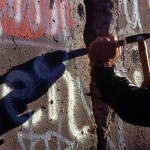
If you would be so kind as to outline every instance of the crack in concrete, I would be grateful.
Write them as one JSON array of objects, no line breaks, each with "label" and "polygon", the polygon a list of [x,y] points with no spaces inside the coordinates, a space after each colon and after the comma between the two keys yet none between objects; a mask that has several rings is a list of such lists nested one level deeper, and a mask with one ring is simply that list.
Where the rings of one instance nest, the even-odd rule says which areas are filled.
[{"label": "crack in concrete", "polygon": [[12,36],[12,41],[15,46],[13,49],[14,50],[16,50],[17,46],[17,42],[16,44],[15,39],[13,35]]}]

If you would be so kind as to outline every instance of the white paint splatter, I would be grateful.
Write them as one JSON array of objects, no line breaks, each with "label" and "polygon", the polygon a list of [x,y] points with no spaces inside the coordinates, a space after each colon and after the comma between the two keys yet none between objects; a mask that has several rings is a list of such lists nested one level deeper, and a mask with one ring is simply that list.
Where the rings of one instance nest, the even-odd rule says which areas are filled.
[{"label": "white paint splatter", "polygon": [[69,33],[68,28],[67,19],[66,21],[67,17],[66,19],[66,14],[67,4],[66,6],[67,1],[62,1],[60,5],[61,5],[61,21],[62,19],[61,25],[63,33],[64,38],[65,40],[68,35],[68,31]]},{"label": "white paint splatter", "polygon": [[[45,142],[45,148],[46,150],[50,150],[50,145],[54,142],[50,142],[50,141],[52,138],[53,137],[57,139],[58,140],[58,145],[57,150],[60,150],[60,145],[59,143],[62,142],[65,144],[66,144],[66,150],[70,150],[74,149],[74,143],[70,141],[69,140],[58,133],[53,131],[49,131],[44,134],[35,134],[32,129],[32,117],[29,120],[29,133],[18,132],[18,140],[21,146],[21,149],[23,150],[27,150],[27,148],[25,144],[24,140],[26,140],[30,141],[30,145],[29,149],[31,150],[35,150],[35,147],[37,143],[41,141],[44,142]],[[58,132],[61,132],[62,118],[60,115],[59,119]],[[32,115],[33,114],[29,113],[30,116],[32,116]],[[30,112],[32,111],[30,110],[29,110]]]},{"label": "white paint splatter", "polygon": [[77,99],[75,97],[75,86],[73,80],[73,79],[68,71],[65,71],[65,74],[63,76],[66,81],[68,89],[68,97],[69,101],[68,102],[68,122],[70,131],[73,135],[74,136],[76,137],[78,141],[82,142],[82,139],[88,136],[89,135],[88,133],[89,127],[88,125],[84,126],[81,130],[79,130],[76,124],[75,115],[75,106],[77,103]]},{"label": "white paint splatter", "polygon": [[41,13],[40,4],[39,6],[40,1],[38,0],[34,0],[36,11],[36,23],[39,24],[41,23]]},{"label": "white paint splatter", "polygon": [[133,74],[134,81],[136,85],[140,87],[140,86],[142,82],[143,78],[142,74],[138,71],[136,70]]},{"label": "white paint splatter", "polygon": [[52,24],[51,30],[51,34],[55,35],[56,34],[58,33],[58,29],[60,26],[59,27],[60,22],[58,18],[59,18],[58,11],[58,3],[56,3],[58,2],[54,3],[52,14],[52,20],[51,24]]},{"label": "white paint splatter", "polygon": [[41,22],[42,20],[44,27],[44,31],[46,35],[50,35],[51,34],[50,29],[51,29],[50,25],[51,25],[49,22],[49,15],[51,14],[48,14],[48,10],[49,8],[47,6],[47,0],[43,0],[44,10],[42,18]]},{"label": "white paint splatter", "polygon": [[6,85],[7,84],[2,84],[1,98],[1,99],[8,95],[8,94],[12,92],[13,89]]},{"label": "white paint splatter", "polygon": [[123,0],[124,8],[124,12],[126,16],[126,21],[130,24],[133,29],[137,29],[136,28],[138,25],[139,29],[141,33],[143,31],[141,22],[139,12],[138,1],[137,0],[133,0],[133,7],[132,11],[133,9],[133,14],[131,19],[130,20],[128,9],[128,5],[127,7],[128,1],[127,0]]},{"label": "white paint splatter", "polygon": [[[77,100],[75,98],[76,96],[75,91],[75,87],[73,79],[68,71],[65,71],[61,79],[64,79],[66,83],[68,90],[68,122],[70,131],[73,135],[74,136],[80,141],[84,138],[88,136],[88,132],[89,126],[85,126],[81,129],[78,129],[77,124],[76,126],[75,113],[75,105],[77,104]],[[56,90],[56,84],[54,84],[49,90],[47,94],[48,98],[48,100],[49,118],[55,121],[58,120],[58,104],[56,104],[57,97]],[[81,101],[89,117],[92,113],[87,103],[83,94],[83,92],[80,80],[78,77],[77,81],[79,90],[80,90]],[[54,104],[51,104],[52,103]]]},{"label": "white paint splatter", "polygon": [[57,101],[56,86],[56,84],[55,84],[48,90],[47,94],[48,102],[48,111],[49,109],[48,114],[50,121],[52,119],[54,121],[58,120],[58,104],[56,103]]},{"label": "white paint splatter", "polygon": [[[41,120],[43,115],[43,113],[41,109],[38,110],[33,114],[32,119],[33,117],[32,123],[35,127]],[[30,120],[26,121],[23,125],[25,128],[29,127],[29,121]]]},{"label": "white paint splatter", "polygon": [[3,35],[3,27],[0,21],[0,36]]},{"label": "white paint splatter", "polygon": [[41,21],[41,10],[39,9],[41,9],[39,5],[39,1],[38,3],[39,0],[34,0],[34,4],[36,12],[35,15],[36,13],[36,17],[33,16],[32,13],[31,7],[32,9],[31,5],[32,7],[32,1],[28,1],[28,15],[30,26],[33,32],[37,32],[39,28]]},{"label": "white paint splatter", "polygon": [[59,113],[58,126],[58,136],[59,134],[57,142],[58,144],[57,150],[61,150],[61,144],[60,146],[61,139],[60,134],[61,136],[62,123],[62,115],[63,114]]},{"label": "white paint splatter", "polygon": [[22,19],[21,14],[21,1],[19,0],[17,0],[16,5],[16,14],[15,19],[17,23],[20,23]]}]

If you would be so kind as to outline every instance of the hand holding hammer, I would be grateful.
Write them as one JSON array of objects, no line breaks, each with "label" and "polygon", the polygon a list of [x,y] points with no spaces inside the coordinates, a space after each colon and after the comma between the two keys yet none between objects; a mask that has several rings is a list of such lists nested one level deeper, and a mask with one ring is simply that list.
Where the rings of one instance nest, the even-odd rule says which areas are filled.
[{"label": "hand holding hammer", "polygon": [[[144,79],[141,86],[142,87],[146,88],[150,86],[150,68],[149,64],[147,48],[145,40],[149,38],[150,38],[150,34],[138,34],[140,35],[135,35],[127,37],[126,38],[125,40],[120,40],[115,42],[116,38],[111,35],[108,35],[108,37],[99,37],[94,41],[90,44],[89,50],[88,54],[91,61],[91,67],[98,62],[104,61],[110,64],[113,64],[117,57],[118,58],[120,55],[120,51],[119,46],[123,46],[125,43],[127,44],[135,42],[138,42],[138,45],[141,62],[142,66],[143,76]],[[111,52],[110,49],[110,45],[111,47]]]}]

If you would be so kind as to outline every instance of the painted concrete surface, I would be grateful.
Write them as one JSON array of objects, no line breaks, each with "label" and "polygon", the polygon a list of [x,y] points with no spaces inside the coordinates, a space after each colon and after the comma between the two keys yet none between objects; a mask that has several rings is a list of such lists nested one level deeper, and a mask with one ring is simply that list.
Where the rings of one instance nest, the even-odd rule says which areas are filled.
[{"label": "painted concrete surface", "polygon": [[95,125],[90,97],[85,95],[85,93],[89,93],[90,88],[89,87],[90,79],[88,61],[87,55],[76,59],[76,53],[72,59],[69,56],[70,52],[85,47],[83,36],[85,21],[85,7],[83,1],[55,0],[45,0],[41,1],[37,0],[32,1],[28,0],[5,0],[0,2],[0,79],[1,83],[0,88],[0,150],[40,150],[47,149],[45,150],[55,149],[59,150],[86,149],[96,149],[96,138]]},{"label": "painted concrete surface", "polygon": [[[96,37],[109,33],[113,33],[120,39],[130,35],[146,32],[149,32],[150,18],[148,14],[150,9],[150,0],[135,0],[131,1],[123,0],[114,1],[110,0],[71,0],[45,0],[41,1],[37,0],[32,1],[24,0],[3,0],[0,4],[0,98],[0,150],[40,150],[44,149],[49,150],[84,150],[93,149],[103,150],[107,149],[112,150],[148,150],[150,143],[149,137],[150,129],[131,125],[124,122],[104,102],[95,98],[90,98],[87,93],[91,92],[99,97],[100,93],[96,88],[94,81],[90,76],[90,70],[89,61],[87,56],[80,56],[81,48],[85,48]],[[121,74],[128,77],[136,84],[140,86],[142,79],[141,65],[136,43],[125,46],[125,61],[122,57],[117,63],[117,67]],[[148,48],[150,47],[150,43],[147,39]]]},{"label": "painted concrete surface", "polygon": [[[127,36],[142,33],[150,33],[149,27],[150,23],[150,18],[148,14],[149,14],[150,8],[149,2],[148,0],[140,1],[136,0],[130,1],[122,0],[118,2],[116,6],[115,4],[114,11],[116,14],[116,19],[114,16],[114,26],[116,29],[116,34],[120,39]],[[142,149],[148,150],[150,145],[150,141],[148,136],[150,133],[150,129],[145,127],[134,126],[126,123],[121,120],[120,118],[116,117],[115,118],[115,124],[111,124],[109,127],[110,135],[112,135],[108,138],[111,139],[111,145],[113,142],[115,149],[119,149],[124,150],[122,149],[133,150],[133,149],[144,150]],[[137,85],[140,86],[142,81],[143,81],[143,76],[142,72],[140,59],[138,50],[137,43],[132,43],[134,44],[125,45],[124,50],[125,59],[124,57],[124,64],[123,62],[123,58],[121,59],[122,65],[121,66],[118,62],[118,69],[122,75],[126,76],[127,75],[132,82]],[[146,41],[148,48],[148,54],[150,51],[149,52],[150,45],[150,40],[146,40]],[[112,136],[114,131],[113,130],[115,129],[116,136]]]},{"label": "painted concrete surface", "polygon": [[[141,1],[135,0],[131,1],[123,0],[114,1],[108,0],[92,1],[88,0],[84,2],[87,4],[87,22],[86,27],[85,34],[87,38],[85,38],[85,42],[87,45],[98,36],[102,36],[109,33],[112,33],[118,37],[118,39],[122,39],[127,36],[142,33],[149,33],[149,25],[150,19],[149,15],[150,7],[150,1],[146,0]],[[148,136],[150,132],[149,128],[140,127],[131,125],[124,122],[116,115],[114,111],[109,108],[107,104],[102,101],[98,101],[96,98],[92,98],[94,114],[96,122],[98,126],[97,130],[98,138],[98,149],[101,150],[105,149],[114,150],[149,150],[150,141]],[[142,71],[140,62],[138,49],[137,46],[137,42],[129,45],[125,45],[121,50],[124,51],[124,55],[117,63],[117,68],[120,74],[124,76],[128,76],[131,81],[136,85],[140,86],[143,79]],[[95,86],[94,80],[92,80],[91,85],[91,90],[94,95],[102,96],[97,90]],[[148,49],[150,46],[150,41],[147,40]]]}]

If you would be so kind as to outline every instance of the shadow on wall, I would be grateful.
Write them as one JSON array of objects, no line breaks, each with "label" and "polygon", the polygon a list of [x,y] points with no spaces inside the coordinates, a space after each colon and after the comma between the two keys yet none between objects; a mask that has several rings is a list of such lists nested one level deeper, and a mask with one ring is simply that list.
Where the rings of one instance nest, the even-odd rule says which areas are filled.
[{"label": "shadow on wall", "polygon": [[[21,125],[25,122],[34,114],[35,110],[30,110],[30,112],[27,112],[28,108],[27,109],[27,104],[32,102],[36,100],[46,93],[51,86],[62,76],[65,70],[65,65],[64,61],[66,61],[73,58],[84,55],[86,54],[85,49],[78,49],[67,53],[64,51],[57,51],[50,53],[48,53],[42,56],[37,57],[25,63],[15,67],[9,70],[7,73],[0,77],[0,83],[2,86],[2,97],[0,101],[0,135],[1,135],[8,131]],[[4,141],[0,139],[0,145],[4,143]]]}]

